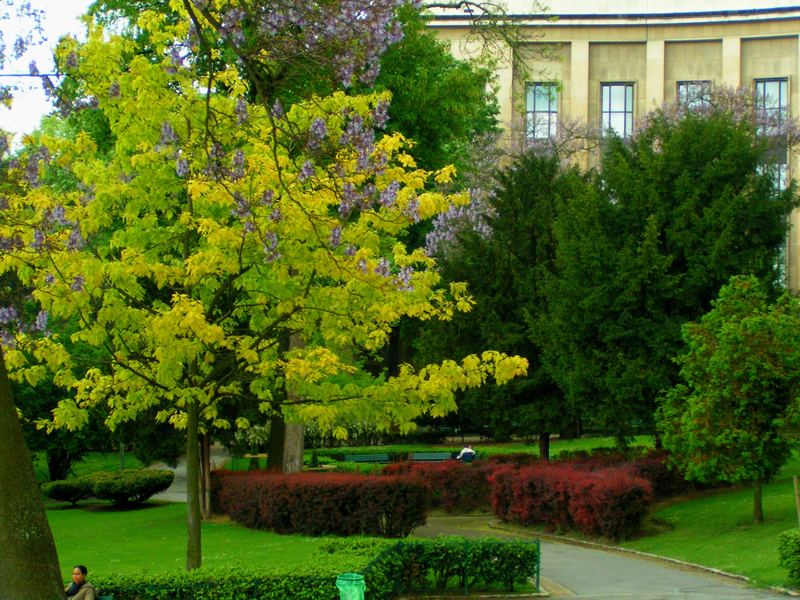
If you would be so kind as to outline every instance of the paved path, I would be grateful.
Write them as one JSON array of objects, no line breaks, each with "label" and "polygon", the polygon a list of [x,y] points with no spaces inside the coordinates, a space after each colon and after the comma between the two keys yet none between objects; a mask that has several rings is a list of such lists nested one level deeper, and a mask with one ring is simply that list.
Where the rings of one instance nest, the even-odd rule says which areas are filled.
[{"label": "paved path", "polygon": [[[628,553],[585,547],[569,543],[542,541],[542,588],[554,598],[573,598],[587,600],[749,600],[786,599],[786,595],[771,591],[747,588],[745,583],[736,579],[711,574],[697,569],[683,568],[671,563],[645,558]],[[429,516],[428,524],[414,531],[413,535],[423,537],[442,535],[526,537],[522,534],[499,528],[499,524],[491,515],[483,516]]]},{"label": "paved path", "polygon": [[[152,499],[173,502],[186,502],[187,487],[186,482],[186,465],[185,460],[182,456],[178,462],[177,466],[173,468],[162,463],[154,464],[151,468],[170,469],[174,471],[174,478],[170,487],[164,492],[154,495]],[[212,469],[222,468],[223,464],[230,456],[226,449],[218,444],[211,447],[211,453],[210,460],[212,464]]]}]

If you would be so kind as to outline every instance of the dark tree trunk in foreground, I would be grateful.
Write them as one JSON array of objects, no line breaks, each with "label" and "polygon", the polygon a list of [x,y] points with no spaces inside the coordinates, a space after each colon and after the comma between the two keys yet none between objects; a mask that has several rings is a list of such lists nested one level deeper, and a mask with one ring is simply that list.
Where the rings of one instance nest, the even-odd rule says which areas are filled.
[{"label": "dark tree trunk in foreground", "polygon": [[36,481],[29,451],[25,443],[12,396],[3,356],[0,351],[0,572],[2,576],[0,587],[0,597],[18,600],[53,600],[65,598],[55,546]]},{"label": "dark tree trunk in foreground", "polygon": [[187,544],[186,567],[188,571],[201,566],[201,526],[199,448],[199,408],[196,402],[190,402],[187,406],[187,439],[186,462],[187,508]]},{"label": "dark tree trunk in foreground", "polygon": [[761,478],[757,478],[754,482],[754,493],[753,516],[753,522],[756,524],[762,524],[764,521],[762,495],[762,482]]}]

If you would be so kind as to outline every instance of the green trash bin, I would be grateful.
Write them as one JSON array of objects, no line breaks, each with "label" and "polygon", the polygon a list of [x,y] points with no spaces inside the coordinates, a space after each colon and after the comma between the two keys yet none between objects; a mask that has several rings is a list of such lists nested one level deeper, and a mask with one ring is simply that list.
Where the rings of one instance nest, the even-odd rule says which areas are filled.
[{"label": "green trash bin", "polygon": [[363,600],[364,596],[365,584],[363,575],[356,573],[345,573],[337,576],[336,585],[340,592],[340,600]]}]

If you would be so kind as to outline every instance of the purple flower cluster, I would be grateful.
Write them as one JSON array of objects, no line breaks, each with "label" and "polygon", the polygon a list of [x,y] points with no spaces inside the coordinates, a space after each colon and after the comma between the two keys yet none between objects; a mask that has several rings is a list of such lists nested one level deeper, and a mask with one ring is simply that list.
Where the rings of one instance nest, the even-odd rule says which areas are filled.
[{"label": "purple flower cluster", "polygon": [[[253,41],[254,51],[266,50],[269,54],[290,57],[301,55],[311,55],[333,56],[333,66],[342,84],[347,87],[351,85],[356,75],[367,84],[372,83],[378,75],[379,58],[389,45],[402,39],[402,30],[395,16],[395,10],[403,4],[405,0],[340,0],[333,2],[322,0],[308,0],[302,3],[291,0],[267,0],[259,4],[253,17],[258,27],[259,39]],[[225,14],[221,30],[230,39],[235,28],[236,15]]]},{"label": "purple flower cluster", "polygon": [[264,236],[263,243],[263,247],[265,255],[265,262],[271,263],[279,259],[281,255],[278,251],[278,237],[273,231],[268,231]]},{"label": "purple flower cluster", "polygon": [[234,110],[234,111],[238,125],[242,125],[247,122],[248,117],[248,113],[247,102],[243,97],[238,97]]},{"label": "purple flower cluster", "polygon": [[425,247],[428,254],[432,256],[437,255],[446,256],[457,245],[459,236],[462,232],[471,230],[488,239],[493,233],[486,218],[494,213],[491,204],[485,201],[481,192],[477,190],[471,190],[472,201],[466,206],[451,206],[448,211],[439,215],[434,219],[432,231],[427,234]]},{"label": "purple flower cluster", "polygon": [[19,314],[16,308],[12,306],[6,307],[0,307],[0,324],[6,325],[10,323],[18,322],[19,318]]},{"label": "purple flower cluster", "polygon": [[309,129],[309,135],[307,144],[308,148],[314,151],[318,150],[328,133],[326,124],[324,119],[320,118],[316,118],[312,123]]}]

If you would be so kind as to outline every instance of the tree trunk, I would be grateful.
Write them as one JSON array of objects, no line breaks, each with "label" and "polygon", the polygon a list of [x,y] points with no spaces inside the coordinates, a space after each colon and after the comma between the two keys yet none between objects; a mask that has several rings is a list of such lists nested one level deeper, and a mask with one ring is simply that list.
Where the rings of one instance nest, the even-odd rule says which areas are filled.
[{"label": "tree trunk", "polygon": [[756,524],[763,524],[764,520],[763,512],[762,491],[762,480],[759,476],[754,482],[754,492],[753,515],[753,522]]},{"label": "tree trunk", "polygon": [[205,433],[200,437],[201,464],[200,468],[201,476],[200,484],[201,504],[201,512],[203,520],[211,517],[211,468],[210,451],[211,439],[210,434]]},{"label": "tree trunk", "polygon": [[550,454],[550,432],[541,432],[539,435],[539,457],[549,462]]},{"label": "tree trunk", "polygon": [[270,417],[270,425],[269,444],[267,460],[267,469],[275,471],[282,471],[284,462],[285,422],[279,407],[273,406],[274,411]]},{"label": "tree trunk", "polygon": [[186,567],[188,571],[201,566],[201,521],[200,500],[199,443],[198,435],[199,425],[199,408],[196,402],[188,402],[187,407],[187,437],[186,460],[187,510],[187,544]]},{"label": "tree trunk", "polygon": [[2,576],[2,597],[17,600],[53,600],[65,598],[55,545],[35,478],[31,457],[25,442],[12,396],[4,359],[0,350],[0,572]]},{"label": "tree trunk", "polygon": [[51,481],[57,481],[66,479],[72,466],[73,461],[68,450],[61,448],[50,448],[46,451],[47,457],[48,472]]},{"label": "tree trunk", "polygon": [[[304,443],[304,427],[302,423],[288,423],[284,422],[284,436],[283,467],[282,469],[284,473],[292,473],[301,472],[303,467]],[[296,334],[292,334],[289,339],[289,350],[303,348],[305,344],[301,337]],[[298,395],[290,390],[286,390],[286,394],[287,400],[291,403],[298,403],[302,398]]]},{"label": "tree trunk", "polygon": [[283,473],[294,473],[301,472],[303,468],[304,444],[304,428],[303,424],[285,423],[285,437],[283,463]]}]

